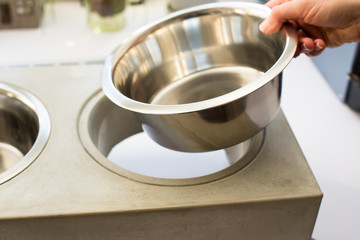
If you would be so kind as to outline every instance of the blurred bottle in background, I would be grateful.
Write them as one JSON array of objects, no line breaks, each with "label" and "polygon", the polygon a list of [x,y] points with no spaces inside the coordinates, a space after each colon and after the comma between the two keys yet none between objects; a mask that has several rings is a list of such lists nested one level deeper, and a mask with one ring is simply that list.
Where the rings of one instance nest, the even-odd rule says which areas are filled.
[{"label": "blurred bottle in background", "polygon": [[107,32],[119,30],[125,25],[125,18],[124,13],[126,5],[126,0],[86,0],[87,13],[88,21],[89,26],[97,33],[103,32]]},{"label": "blurred bottle in background", "polygon": [[174,11],[179,10],[190,7],[213,2],[246,2],[259,3],[263,4],[267,2],[269,0],[168,0],[168,7],[170,11]]},{"label": "blurred bottle in background", "polygon": [[168,0],[168,6],[169,10],[174,11],[179,10],[190,7],[198,5],[207,3],[216,2],[216,0]]}]

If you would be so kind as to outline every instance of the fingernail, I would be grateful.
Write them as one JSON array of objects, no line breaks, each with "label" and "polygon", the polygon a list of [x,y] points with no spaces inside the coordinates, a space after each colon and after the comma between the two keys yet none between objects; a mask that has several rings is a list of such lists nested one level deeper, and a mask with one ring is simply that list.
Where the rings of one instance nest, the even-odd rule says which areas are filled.
[{"label": "fingernail", "polygon": [[261,32],[265,32],[269,27],[269,25],[268,20],[266,20],[262,22],[259,26],[259,28]]},{"label": "fingernail", "polygon": [[315,47],[315,51],[320,51],[324,48],[318,43],[316,43]]},{"label": "fingernail", "polygon": [[303,43],[301,47],[301,48],[303,52],[303,53],[307,53],[311,52],[311,50],[307,48],[305,44]]}]

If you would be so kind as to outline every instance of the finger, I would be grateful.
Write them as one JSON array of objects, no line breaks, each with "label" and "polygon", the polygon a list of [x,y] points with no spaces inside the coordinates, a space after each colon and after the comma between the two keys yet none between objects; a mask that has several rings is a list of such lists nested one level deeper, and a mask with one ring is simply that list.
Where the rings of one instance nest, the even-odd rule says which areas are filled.
[{"label": "finger", "polygon": [[322,51],[326,48],[326,44],[324,40],[322,39],[315,39],[314,41],[315,47],[315,51],[319,51],[318,52]]},{"label": "finger", "polygon": [[315,45],[313,39],[312,39],[308,37],[300,37],[299,35],[299,43],[300,49],[302,53],[309,53],[315,50]]},{"label": "finger", "polygon": [[312,57],[320,55],[325,49],[326,47],[326,45],[323,39],[315,39],[314,42],[314,51],[313,51],[309,53],[308,52],[308,56]]},{"label": "finger", "polygon": [[304,32],[300,29],[298,32],[298,43],[297,48],[294,55],[294,58],[298,57],[301,53],[305,53],[305,54],[310,52],[314,49],[313,45],[314,46],[312,39],[307,36],[305,32]]},{"label": "finger", "polygon": [[300,51],[301,53],[305,53],[306,55],[311,57],[320,55],[325,49],[326,47],[326,45],[323,39],[314,39],[307,37],[300,37],[299,40]]},{"label": "finger", "polygon": [[281,29],[283,23],[293,20],[301,19],[301,12],[303,11],[298,11],[299,7],[299,6],[303,1],[292,2],[286,1],[286,2],[280,5],[273,7],[270,16],[263,22],[259,26],[261,31],[267,34],[269,34],[277,32]]}]

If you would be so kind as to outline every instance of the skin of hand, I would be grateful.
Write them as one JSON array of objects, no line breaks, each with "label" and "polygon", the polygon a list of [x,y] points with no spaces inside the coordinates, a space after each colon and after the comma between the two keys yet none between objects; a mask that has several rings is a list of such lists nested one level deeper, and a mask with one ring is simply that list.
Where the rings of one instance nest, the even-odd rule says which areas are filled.
[{"label": "skin of hand", "polygon": [[327,47],[331,48],[340,46],[347,43],[360,41],[360,0],[270,0],[265,4],[272,9],[270,16],[260,25],[260,29],[263,33],[268,34],[274,33],[279,31],[284,23],[289,22],[298,30],[298,48],[294,57],[297,57],[300,53],[304,53],[309,56],[318,56]]}]

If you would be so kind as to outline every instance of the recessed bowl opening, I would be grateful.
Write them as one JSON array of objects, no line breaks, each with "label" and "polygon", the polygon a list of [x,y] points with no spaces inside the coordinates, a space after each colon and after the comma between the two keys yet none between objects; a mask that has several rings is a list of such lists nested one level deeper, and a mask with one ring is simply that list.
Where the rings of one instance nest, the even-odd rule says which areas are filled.
[{"label": "recessed bowl opening", "polygon": [[47,141],[50,131],[50,119],[45,108],[36,97],[25,91],[15,87],[0,83],[0,183],[8,180],[16,175],[27,167],[37,156],[41,152]]},{"label": "recessed bowl opening", "polygon": [[5,92],[0,90],[0,154],[1,158],[0,173],[8,169],[22,159],[31,148],[33,145],[37,137],[39,129],[39,124],[37,115],[30,107],[23,102],[13,97],[11,97]]},{"label": "recessed bowl opening", "polygon": [[151,184],[166,185],[187,185],[198,184],[216,180],[227,176],[241,169],[254,159],[261,147],[264,136],[263,132],[251,139],[242,143],[227,149],[201,153],[192,153],[180,152],[168,149],[159,145],[150,139],[142,130],[141,125],[132,112],[118,107],[100,93],[88,101],[83,111],[80,120],[80,136],[86,149],[94,158],[98,162],[103,166],[120,175],[134,180]]}]

